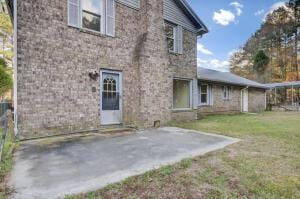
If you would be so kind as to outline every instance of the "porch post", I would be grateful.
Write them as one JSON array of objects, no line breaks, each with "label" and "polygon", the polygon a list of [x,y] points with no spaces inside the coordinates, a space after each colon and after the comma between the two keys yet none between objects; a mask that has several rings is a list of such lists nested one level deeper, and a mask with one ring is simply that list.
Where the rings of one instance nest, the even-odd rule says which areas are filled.
[{"label": "porch post", "polygon": [[275,86],[275,105],[277,105],[277,88]]},{"label": "porch post", "polygon": [[292,106],[294,106],[294,86],[292,84]]}]

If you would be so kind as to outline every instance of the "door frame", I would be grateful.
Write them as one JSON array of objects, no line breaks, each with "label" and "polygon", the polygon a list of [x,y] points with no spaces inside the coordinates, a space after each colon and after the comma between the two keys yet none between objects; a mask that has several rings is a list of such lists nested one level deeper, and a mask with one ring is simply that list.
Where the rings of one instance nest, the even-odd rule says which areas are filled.
[{"label": "door frame", "polygon": [[[100,115],[99,120],[100,118],[100,124],[103,125],[111,125],[122,124],[123,122],[123,80],[122,71],[106,69],[100,69],[100,82],[99,80],[100,88]],[[120,121],[116,123],[104,124],[102,124],[102,118],[101,120],[103,110],[102,109],[102,100],[103,82],[103,73],[109,73],[119,75],[119,105],[120,117]]]},{"label": "door frame", "polygon": [[[249,91],[248,87],[241,90],[241,112],[248,112],[249,110]],[[248,102],[247,106],[247,110],[245,110],[245,91],[247,91],[247,104]]]}]

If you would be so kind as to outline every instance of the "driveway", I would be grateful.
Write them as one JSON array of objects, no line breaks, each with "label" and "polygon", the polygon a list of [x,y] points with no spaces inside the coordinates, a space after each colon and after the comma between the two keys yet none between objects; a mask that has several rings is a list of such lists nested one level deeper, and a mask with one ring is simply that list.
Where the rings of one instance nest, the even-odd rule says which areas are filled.
[{"label": "driveway", "polygon": [[238,141],[237,139],[194,131],[170,127],[156,129],[151,129],[120,137],[108,138],[98,135],[76,139],[67,140],[59,142],[33,141],[23,143],[19,150],[15,154],[15,164],[12,173],[10,184],[14,190],[13,198],[28,199],[41,199],[62,198],[67,194],[74,194],[96,190],[109,184],[117,182],[134,175],[141,174],[145,172],[164,165],[175,163],[185,158],[201,155],[205,153],[225,147]]}]

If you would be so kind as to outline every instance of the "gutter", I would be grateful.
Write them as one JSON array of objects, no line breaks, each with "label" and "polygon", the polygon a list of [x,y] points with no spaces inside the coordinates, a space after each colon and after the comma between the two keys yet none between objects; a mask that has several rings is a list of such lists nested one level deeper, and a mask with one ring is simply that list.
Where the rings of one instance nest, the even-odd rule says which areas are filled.
[{"label": "gutter", "polygon": [[[16,136],[18,133],[18,113],[17,104],[18,106],[17,99],[17,90],[18,86],[17,75],[17,52],[18,54],[17,47],[17,6],[13,6],[13,13],[15,13],[11,16],[13,16],[13,37],[14,55],[13,61],[14,77],[13,91],[14,109],[14,130]],[[13,4],[16,5],[17,5],[17,0],[13,0]]]},{"label": "gutter", "polygon": [[240,90],[243,91],[250,88],[248,87],[250,86],[247,86],[244,88]]},{"label": "gutter", "polygon": [[197,31],[199,35],[201,35],[205,34],[209,32],[208,28],[206,26],[198,16],[191,7],[186,1],[187,0],[178,0],[177,2],[183,6],[185,10],[186,10],[188,15],[190,15],[193,19],[194,22],[198,23],[199,26],[200,24],[201,29],[200,27]]},{"label": "gutter", "polygon": [[198,80],[208,81],[216,83],[222,83],[238,86],[244,86],[250,88],[250,87],[253,88],[258,88],[268,90],[269,88],[269,87],[261,85],[263,86],[260,86],[250,85],[244,84],[240,84],[232,82],[227,81],[215,80],[203,78],[199,78],[198,76]]}]

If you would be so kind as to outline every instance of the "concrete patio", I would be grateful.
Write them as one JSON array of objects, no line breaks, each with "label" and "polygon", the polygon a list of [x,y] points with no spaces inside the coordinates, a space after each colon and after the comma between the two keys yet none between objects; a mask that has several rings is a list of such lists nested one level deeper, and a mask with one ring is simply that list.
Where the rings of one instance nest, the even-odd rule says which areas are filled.
[{"label": "concrete patio", "polygon": [[141,174],[147,171],[166,165],[178,162],[185,158],[201,155],[211,151],[219,149],[239,141],[238,139],[171,127],[156,129],[151,129],[120,137],[109,138],[99,135],[61,141],[62,142],[32,141],[23,143],[19,149],[15,154],[15,163],[10,181],[10,184],[14,191],[12,198],[28,199],[39,198],[37,199],[62,198],[67,194],[74,194],[91,191],[101,188],[111,183],[117,182],[131,176]]}]

